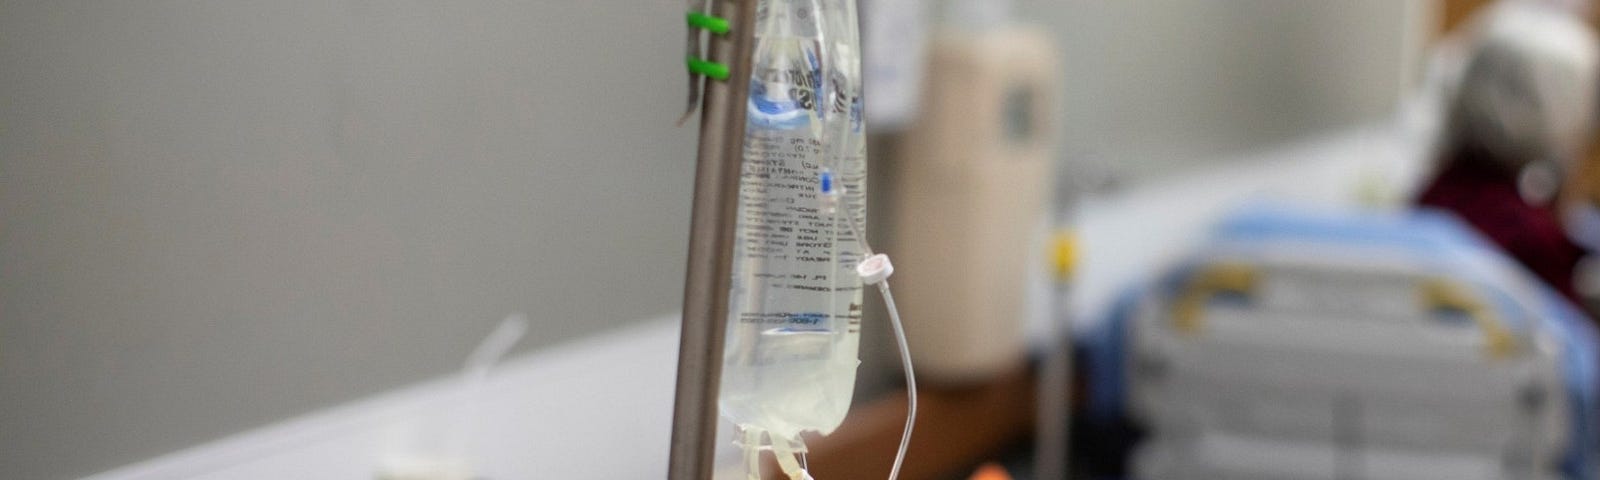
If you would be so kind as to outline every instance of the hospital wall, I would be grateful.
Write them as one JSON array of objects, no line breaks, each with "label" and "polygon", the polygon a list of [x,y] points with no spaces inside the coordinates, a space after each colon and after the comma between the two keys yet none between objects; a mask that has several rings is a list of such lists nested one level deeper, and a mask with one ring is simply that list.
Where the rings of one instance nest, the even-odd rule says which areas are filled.
[{"label": "hospital wall", "polygon": [[696,129],[672,124],[683,111],[681,2],[173,1],[108,2],[0,1],[0,473],[5,478],[51,479],[88,474],[453,371],[494,324],[510,312],[527,312],[534,321],[522,352],[674,311],[680,300]]}]

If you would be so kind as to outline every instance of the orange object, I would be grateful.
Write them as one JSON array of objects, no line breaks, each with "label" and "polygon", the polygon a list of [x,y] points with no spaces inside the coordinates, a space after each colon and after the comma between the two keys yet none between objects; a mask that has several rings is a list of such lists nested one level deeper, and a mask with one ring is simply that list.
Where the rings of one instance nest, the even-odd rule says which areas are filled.
[{"label": "orange object", "polygon": [[994,463],[988,463],[979,467],[970,478],[969,480],[1012,480],[1012,478],[1006,470],[998,464]]}]

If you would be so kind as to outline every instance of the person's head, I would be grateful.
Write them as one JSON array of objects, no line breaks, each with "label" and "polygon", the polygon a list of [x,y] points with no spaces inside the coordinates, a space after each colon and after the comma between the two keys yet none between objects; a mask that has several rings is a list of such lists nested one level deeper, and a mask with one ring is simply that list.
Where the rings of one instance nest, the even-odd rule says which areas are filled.
[{"label": "person's head", "polygon": [[1562,168],[1569,168],[1587,146],[1593,130],[1600,51],[1593,31],[1579,18],[1562,10],[1531,2],[1504,2],[1483,13],[1474,26],[1468,60],[1448,108],[1444,148],[1465,161],[1485,162],[1503,169],[1511,175],[1536,162],[1549,161]]}]

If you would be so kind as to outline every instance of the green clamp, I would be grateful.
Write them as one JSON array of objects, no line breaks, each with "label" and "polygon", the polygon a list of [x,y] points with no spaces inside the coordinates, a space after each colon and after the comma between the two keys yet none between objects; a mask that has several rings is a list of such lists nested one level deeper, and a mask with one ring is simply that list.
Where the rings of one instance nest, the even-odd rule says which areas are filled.
[{"label": "green clamp", "polygon": [[[695,74],[718,80],[725,80],[731,75],[728,66],[724,64],[708,61],[691,55],[685,60],[689,71]],[[691,28],[697,28],[718,35],[727,34],[730,30],[730,24],[726,19],[698,12],[687,12],[686,21]]]},{"label": "green clamp", "polygon": [[727,34],[730,30],[730,25],[728,21],[722,18],[697,12],[688,12],[686,17],[688,25],[692,27],[697,28],[719,35]]},{"label": "green clamp", "polygon": [[726,80],[730,75],[730,71],[727,65],[715,62],[708,61],[689,55],[686,59],[688,70],[693,73],[717,80]]}]

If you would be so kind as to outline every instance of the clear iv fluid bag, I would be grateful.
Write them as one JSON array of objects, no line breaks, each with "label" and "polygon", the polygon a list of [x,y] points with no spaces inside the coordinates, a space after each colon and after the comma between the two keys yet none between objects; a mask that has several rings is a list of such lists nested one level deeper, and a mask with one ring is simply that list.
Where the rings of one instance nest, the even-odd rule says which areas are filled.
[{"label": "clear iv fluid bag", "polygon": [[[832,432],[843,420],[853,395],[861,316],[862,284],[854,270],[863,250],[847,215],[864,218],[865,155],[861,129],[859,63],[852,49],[839,48],[835,34],[818,17],[819,0],[765,0],[760,3],[741,175],[733,273],[720,402],[721,413],[742,429],[768,432],[773,439],[797,440],[801,431]],[[823,194],[822,181],[825,176],[846,193],[832,199]]]}]

